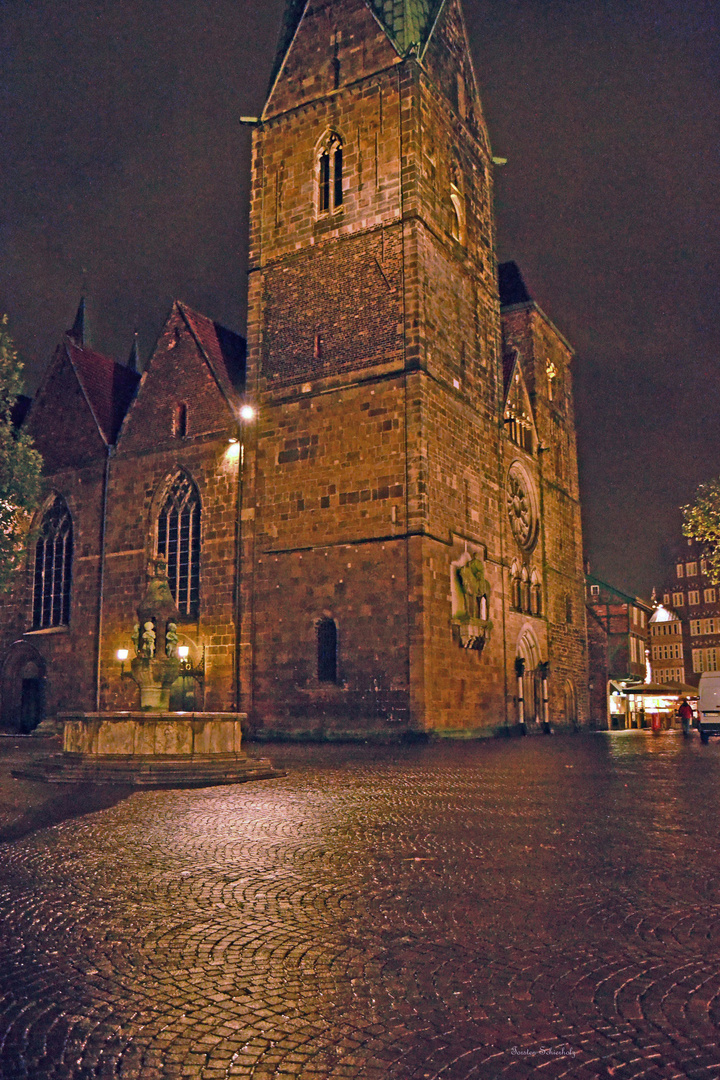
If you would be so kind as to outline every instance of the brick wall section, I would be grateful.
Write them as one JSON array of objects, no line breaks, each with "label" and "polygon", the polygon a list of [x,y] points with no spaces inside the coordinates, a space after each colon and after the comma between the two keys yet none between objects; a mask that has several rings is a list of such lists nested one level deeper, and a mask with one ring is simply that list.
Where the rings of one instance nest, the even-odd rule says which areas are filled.
[{"label": "brick wall section", "polygon": [[587,606],[586,611],[588,642],[589,672],[589,697],[590,719],[593,726],[600,729],[606,729],[609,725],[607,692],[609,673],[608,646],[608,636],[602,624],[591,608]]},{"label": "brick wall section", "polygon": [[[556,725],[567,724],[566,689],[568,683],[573,686],[579,723],[588,720],[588,667],[582,541],[571,368],[572,352],[565,341],[536,305],[531,303],[503,311],[503,339],[505,351],[517,350],[532,402],[538,438],[545,451],[534,456],[533,473],[542,501],[542,530],[537,556],[542,562],[546,617],[548,622],[549,689],[551,722]],[[555,377],[549,381],[548,369],[555,371]]]},{"label": "brick wall section", "polygon": [[[551,718],[563,722],[565,681],[573,679],[581,720],[587,713],[577,482],[549,498],[544,527],[527,565],[541,573],[549,621],[509,610],[509,570],[514,554],[505,503],[506,471],[520,452],[509,444],[501,424],[500,327],[489,146],[457,4],[446,6],[421,68],[413,59],[398,63],[369,24],[363,5],[347,2],[326,9],[311,4],[254,139],[248,348],[249,378],[260,408],[256,458],[249,466],[255,522],[245,550],[244,609],[255,614],[243,631],[247,660],[244,671],[255,687],[255,723],[266,727],[301,726],[315,654],[314,622],[329,613],[339,626],[347,687],[321,691],[317,724],[342,725],[352,687],[377,676],[377,656],[362,643],[370,632],[381,640],[385,626],[407,626],[405,637],[394,638],[393,686],[410,696],[412,723],[444,730],[491,731],[516,719],[513,664],[520,636],[532,631],[539,659],[551,655]],[[468,545],[487,553],[486,573],[492,585],[492,632],[483,652],[461,650],[452,637],[450,594],[451,565]],[[330,130],[344,139],[344,198],[341,212],[318,215],[317,149]],[[372,577],[356,579],[351,600],[340,587],[344,566],[339,548],[370,542]],[[557,342],[527,321],[518,327],[533,388],[535,344],[555,356]],[[405,552],[406,593],[389,586],[387,564],[393,535]],[[566,578],[579,622],[569,626],[553,616]],[[327,16],[342,33],[340,80],[335,91]],[[356,702],[353,723],[370,728],[378,718],[368,703]],[[525,457],[540,501],[544,483],[537,454]],[[561,428],[570,472],[572,415],[566,411]],[[372,592],[364,625],[356,601]],[[374,596],[374,575],[388,586]]]},{"label": "brick wall section", "polygon": [[[197,486],[201,503],[200,607],[198,620],[179,625],[181,638],[206,647],[207,671],[205,705],[210,710],[232,710],[236,699],[236,632],[235,628],[239,446],[227,440],[238,435],[237,420],[206,363],[194,338],[176,307],[170,315],[125,422],[110,467],[104,597],[104,621],[102,647],[102,703],[104,708],[129,708],[138,704],[138,691],[129,680],[121,681],[115,654],[120,647],[132,649],[130,638],[138,604],[145,592],[147,566],[155,554],[157,516],[167,489],[181,470],[187,473]],[[182,437],[173,430],[174,409],[183,402],[188,404],[186,437]]]},{"label": "brick wall section", "polygon": [[[29,552],[26,571],[15,580],[12,589],[0,598],[0,654],[5,669],[13,667],[13,643],[23,641],[35,650],[46,666],[45,707],[49,715],[68,709],[91,709],[95,707],[101,527],[106,450],[91,411],[63,346],[57,351],[25,423],[44,459],[43,496],[36,518],[36,525],[56,495],[63,495],[73,520],[73,551],[70,626],[32,631],[34,545]],[[2,723],[12,727],[18,723],[19,687],[3,684]]]}]

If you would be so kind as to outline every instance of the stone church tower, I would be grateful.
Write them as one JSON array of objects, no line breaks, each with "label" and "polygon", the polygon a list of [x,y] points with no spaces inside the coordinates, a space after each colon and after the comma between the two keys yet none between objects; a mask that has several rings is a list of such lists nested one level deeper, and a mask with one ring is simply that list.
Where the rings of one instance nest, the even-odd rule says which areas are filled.
[{"label": "stone church tower", "polygon": [[503,353],[492,199],[492,158],[459,1],[384,3],[374,0],[290,2],[270,89],[253,141],[247,390],[261,417],[248,453],[250,502],[244,558],[245,674],[256,724],[269,731],[387,731],[428,728],[467,733],[536,718],[575,722],[587,712],[580,526],[568,349],[528,296],[511,305],[510,337]]},{"label": "stone church tower", "polygon": [[529,294],[515,264],[497,267],[492,198],[492,159],[459,0],[290,0],[264,111],[253,127],[248,342],[176,301],[142,375],[90,349],[78,322],[66,336],[30,409],[27,424],[45,460],[45,490],[27,570],[0,601],[0,703],[4,727],[29,730],[45,712],[137,708],[137,690],[123,677],[117,650],[128,648],[149,565],[163,558],[181,621],[177,631],[203,681],[178,682],[170,697],[173,709],[243,710],[257,735],[391,737],[428,730],[465,736],[584,723],[588,720],[586,637],[579,498],[569,346]]}]

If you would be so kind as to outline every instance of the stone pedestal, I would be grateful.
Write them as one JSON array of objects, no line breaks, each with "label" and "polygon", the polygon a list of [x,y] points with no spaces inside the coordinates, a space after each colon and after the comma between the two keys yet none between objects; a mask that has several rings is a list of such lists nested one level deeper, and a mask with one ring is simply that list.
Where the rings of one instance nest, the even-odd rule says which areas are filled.
[{"label": "stone pedestal", "polygon": [[243,713],[221,713],[118,712],[114,713],[74,713],[58,717],[63,723],[63,752],[45,762],[37,763],[22,773],[51,782],[62,783],[84,781],[99,783],[115,783],[133,786],[202,786],[285,775],[274,769],[267,759],[249,757],[241,751]]}]

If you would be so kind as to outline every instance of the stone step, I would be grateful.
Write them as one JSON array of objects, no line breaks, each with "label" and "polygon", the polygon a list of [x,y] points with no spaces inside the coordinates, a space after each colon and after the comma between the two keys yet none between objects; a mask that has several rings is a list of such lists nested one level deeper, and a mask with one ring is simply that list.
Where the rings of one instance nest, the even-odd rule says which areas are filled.
[{"label": "stone step", "polygon": [[204,758],[197,756],[190,758],[172,757],[143,759],[137,756],[110,757],[59,754],[42,761],[36,761],[13,771],[14,776],[51,783],[74,783],[117,784],[136,787],[196,787],[245,782],[251,780],[277,778],[287,774],[282,770],[275,769],[269,759],[248,757],[244,755],[220,758],[216,756]]}]

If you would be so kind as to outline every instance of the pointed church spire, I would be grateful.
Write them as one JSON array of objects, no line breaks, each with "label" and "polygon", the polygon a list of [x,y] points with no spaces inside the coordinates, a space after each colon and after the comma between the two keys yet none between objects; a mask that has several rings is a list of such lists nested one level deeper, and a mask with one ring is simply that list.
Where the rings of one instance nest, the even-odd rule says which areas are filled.
[{"label": "pointed church spire", "polygon": [[365,0],[383,26],[400,53],[404,55],[413,46],[421,54],[443,0],[369,0]]},{"label": "pointed church spire", "polygon": [[80,347],[84,346],[86,333],[86,308],[85,297],[83,296],[80,301],[73,325],[70,329],[66,331],[67,336],[73,340]]},{"label": "pointed church spire", "polygon": [[[380,23],[400,55],[405,55],[413,46],[421,54],[445,0],[364,0]],[[307,7],[308,0],[286,0],[285,13],[270,81],[272,87]]]},{"label": "pointed church spire", "polygon": [[127,367],[134,371],[139,372],[140,370],[140,361],[138,343],[138,333],[135,331],[131,348],[127,363]]}]

